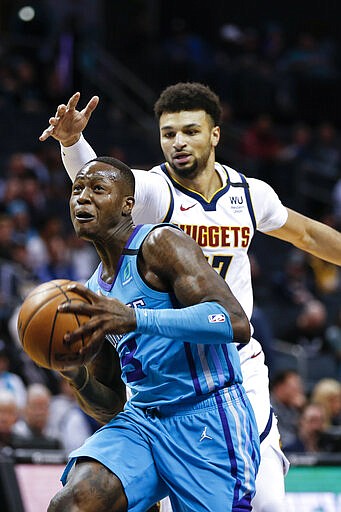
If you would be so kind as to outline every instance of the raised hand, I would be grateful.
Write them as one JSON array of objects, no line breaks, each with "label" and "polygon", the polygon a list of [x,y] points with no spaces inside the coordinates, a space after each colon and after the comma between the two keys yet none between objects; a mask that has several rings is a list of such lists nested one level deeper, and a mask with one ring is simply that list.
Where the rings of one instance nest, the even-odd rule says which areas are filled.
[{"label": "raised hand", "polygon": [[92,113],[98,105],[99,100],[99,96],[93,96],[83,110],[76,110],[77,105],[80,98],[80,93],[76,92],[69,100],[67,104],[62,104],[58,106],[55,116],[49,119],[49,127],[43,131],[39,138],[40,141],[44,141],[51,136],[60,142],[65,146],[70,146],[74,144],[79,140],[81,133],[87,125]]}]

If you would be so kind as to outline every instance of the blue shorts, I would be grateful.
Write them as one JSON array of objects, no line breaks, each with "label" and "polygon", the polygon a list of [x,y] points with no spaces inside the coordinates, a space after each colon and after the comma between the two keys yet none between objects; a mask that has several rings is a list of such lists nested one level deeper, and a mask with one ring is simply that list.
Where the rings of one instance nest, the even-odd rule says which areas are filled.
[{"label": "blue shorts", "polygon": [[255,491],[255,479],[259,463],[259,436],[252,408],[241,385],[234,385],[193,403],[184,405],[171,405],[145,410],[135,407],[129,402],[125,405],[125,410],[89,438],[80,448],[73,451],[61,479],[64,485],[72,465],[78,457],[90,457],[100,462],[120,479],[127,497],[129,511],[143,512],[166,495],[170,496],[174,511],[186,511],[243,512],[251,509],[250,503]]}]

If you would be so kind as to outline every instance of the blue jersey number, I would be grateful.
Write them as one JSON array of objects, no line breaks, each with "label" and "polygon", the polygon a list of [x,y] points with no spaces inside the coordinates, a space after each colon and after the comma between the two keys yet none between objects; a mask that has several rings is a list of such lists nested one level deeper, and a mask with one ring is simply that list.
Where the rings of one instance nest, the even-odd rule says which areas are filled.
[{"label": "blue jersey number", "polygon": [[121,360],[122,368],[128,365],[133,366],[134,370],[126,371],[125,375],[126,375],[127,382],[139,381],[140,380],[147,376],[143,371],[141,362],[137,359],[133,358],[137,348],[137,346],[135,338],[132,338],[123,343],[123,347],[127,350],[127,353],[122,356]]}]

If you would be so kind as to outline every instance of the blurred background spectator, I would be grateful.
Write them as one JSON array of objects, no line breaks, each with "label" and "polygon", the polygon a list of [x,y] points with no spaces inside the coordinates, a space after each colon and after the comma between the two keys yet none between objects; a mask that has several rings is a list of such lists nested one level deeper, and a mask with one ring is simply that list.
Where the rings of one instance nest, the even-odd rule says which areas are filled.
[{"label": "blurred background spectator", "polygon": [[289,445],[295,441],[298,431],[298,425],[301,412],[307,400],[307,397],[304,388],[304,384],[299,374],[295,370],[288,369],[278,373],[272,380],[271,385],[271,401],[273,408],[278,420],[278,425],[281,438],[281,443],[284,450]]},{"label": "blurred background spectator", "polygon": [[314,403],[308,403],[302,411],[298,421],[297,433],[293,441],[285,446],[285,453],[287,454],[291,452],[298,453],[311,453],[322,452],[324,448],[321,441],[322,433],[326,430],[325,412],[321,405]]},{"label": "blurred background spectator", "polygon": [[61,448],[61,442],[50,434],[48,428],[48,422],[50,410],[51,394],[48,388],[41,384],[36,383],[28,386],[26,403],[22,415],[13,427],[13,432],[26,439],[26,447],[31,447],[44,449],[56,449]]}]

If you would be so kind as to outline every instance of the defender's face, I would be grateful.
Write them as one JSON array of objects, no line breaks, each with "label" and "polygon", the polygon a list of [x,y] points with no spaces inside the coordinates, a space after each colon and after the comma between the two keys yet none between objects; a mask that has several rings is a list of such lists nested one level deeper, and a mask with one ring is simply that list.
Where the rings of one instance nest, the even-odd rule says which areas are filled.
[{"label": "defender's face", "polygon": [[70,209],[71,219],[75,230],[78,236],[90,240],[106,238],[109,231],[119,223],[122,215],[122,206],[126,196],[123,195],[121,182],[118,179],[118,174],[115,168],[103,162],[91,162],[82,169],[77,175],[73,185],[70,200]]},{"label": "defender's face", "polygon": [[219,141],[220,134],[220,130],[218,126],[213,126],[212,118],[203,110],[195,111],[183,111],[171,113],[163,113],[160,118],[159,126],[160,130],[160,142],[163,153],[166,160],[177,175],[184,178],[193,178],[206,168],[210,159],[214,161],[215,148]]}]

